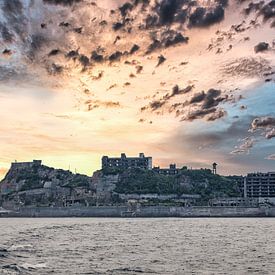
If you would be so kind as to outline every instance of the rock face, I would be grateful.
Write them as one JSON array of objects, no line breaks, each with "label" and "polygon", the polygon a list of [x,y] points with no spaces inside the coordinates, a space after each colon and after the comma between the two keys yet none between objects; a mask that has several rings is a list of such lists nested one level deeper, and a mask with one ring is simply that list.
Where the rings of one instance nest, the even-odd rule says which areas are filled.
[{"label": "rock face", "polygon": [[77,192],[73,189],[82,189],[87,190],[90,188],[91,178],[87,176],[78,174],[74,174],[69,171],[47,167],[40,161],[36,160],[32,162],[16,163],[12,163],[11,167],[4,179],[0,183],[0,189],[2,198],[4,204],[17,205],[17,206],[22,205],[64,205],[67,203],[67,199],[69,196],[71,201],[74,201],[75,197],[80,193],[79,190]]},{"label": "rock face", "polygon": [[112,196],[114,189],[115,191],[116,186],[119,181],[119,176],[118,174],[112,175],[106,175],[101,171],[97,171],[93,174],[92,181],[92,182],[96,191],[96,194],[97,202],[102,203],[107,203],[111,201],[112,201]]}]

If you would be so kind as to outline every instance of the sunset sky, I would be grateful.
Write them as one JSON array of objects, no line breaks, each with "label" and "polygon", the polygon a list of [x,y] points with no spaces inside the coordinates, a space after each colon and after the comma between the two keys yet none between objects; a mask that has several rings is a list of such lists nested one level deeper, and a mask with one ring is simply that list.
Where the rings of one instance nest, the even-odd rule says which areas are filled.
[{"label": "sunset sky", "polygon": [[45,165],[90,175],[100,167],[102,155],[116,156],[123,152],[130,156],[142,152],[153,157],[154,165],[167,166],[171,163],[196,168],[204,167],[209,168],[213,162],[218,162],[218,172],[222,174],[242,174],[255,171],[275,171],[275,1],[267,1],[209,0],[120,0],[0,0],[0,7],[0,156],[0,178],[4,176],[12,161],[28,161],[34,159],[42,159]]}]

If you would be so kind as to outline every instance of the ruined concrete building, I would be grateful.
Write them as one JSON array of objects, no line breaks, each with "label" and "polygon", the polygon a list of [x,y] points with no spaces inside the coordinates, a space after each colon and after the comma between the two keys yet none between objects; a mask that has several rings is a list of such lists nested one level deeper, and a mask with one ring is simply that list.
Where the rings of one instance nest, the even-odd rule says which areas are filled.
[{"label": "ruined concrete building", "polygon": [[25,168],[29,168],[38,167],[42,165],[42,160],[34,160],[31,162],[18,162],[16,161],[11,164],[11,168],[15,169],[18,168],[20,169]]},{"label": "ruined concrete building", "polygon": [[132,168],[141,168],[151,170],[152,168],[152,157],[145,157],[144,153],[140,153],[138,157],[127,157],[125,153],[121,153],[121,157],[116,158],[114,157],[103,156],[102,159],[102,169],[105,168],[121,168],[125,169]]},{"label": "ruined concrete building", "polygon": [[154,166],[153,171],[159,173],[157,174],[168,175],[177,175],[179,173],[180,169],[176,167],[176,164],[170,164],[169,168],[161,168],[158,166],[159,167],[155,167]]},{"label": "ruined concrete building", "polygon": [[275,172],[269,172],[267,173],[249,173],[244,179],[244,196],[247,197],[275,197]]}]

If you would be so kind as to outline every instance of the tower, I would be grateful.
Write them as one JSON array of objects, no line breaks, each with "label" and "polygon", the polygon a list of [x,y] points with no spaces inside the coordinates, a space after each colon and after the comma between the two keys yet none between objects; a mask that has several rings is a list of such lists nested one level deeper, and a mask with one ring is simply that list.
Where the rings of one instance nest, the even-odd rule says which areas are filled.
[{"label": "tower", "polygon": [[216,176],[217,172],[217,163],[214,162],[212,165],[213,167],[213,171],[212,169],[213,174],[215,174]]}]

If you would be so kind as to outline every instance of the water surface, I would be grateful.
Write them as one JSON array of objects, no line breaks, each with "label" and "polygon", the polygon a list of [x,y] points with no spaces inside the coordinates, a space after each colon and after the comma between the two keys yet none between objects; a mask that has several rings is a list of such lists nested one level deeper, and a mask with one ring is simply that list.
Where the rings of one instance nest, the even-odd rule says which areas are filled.
[{"label": "water surface", "polygon": [[60,219],[24,218],[0,219],[0,230],[1,234],[0,249],[0,274],[107,274],[275,274],[275,219],[256,218],[252,219],[236,218],[217,219],[213,218],[179,219],[175,218],[141,219],[66,218]]}]

